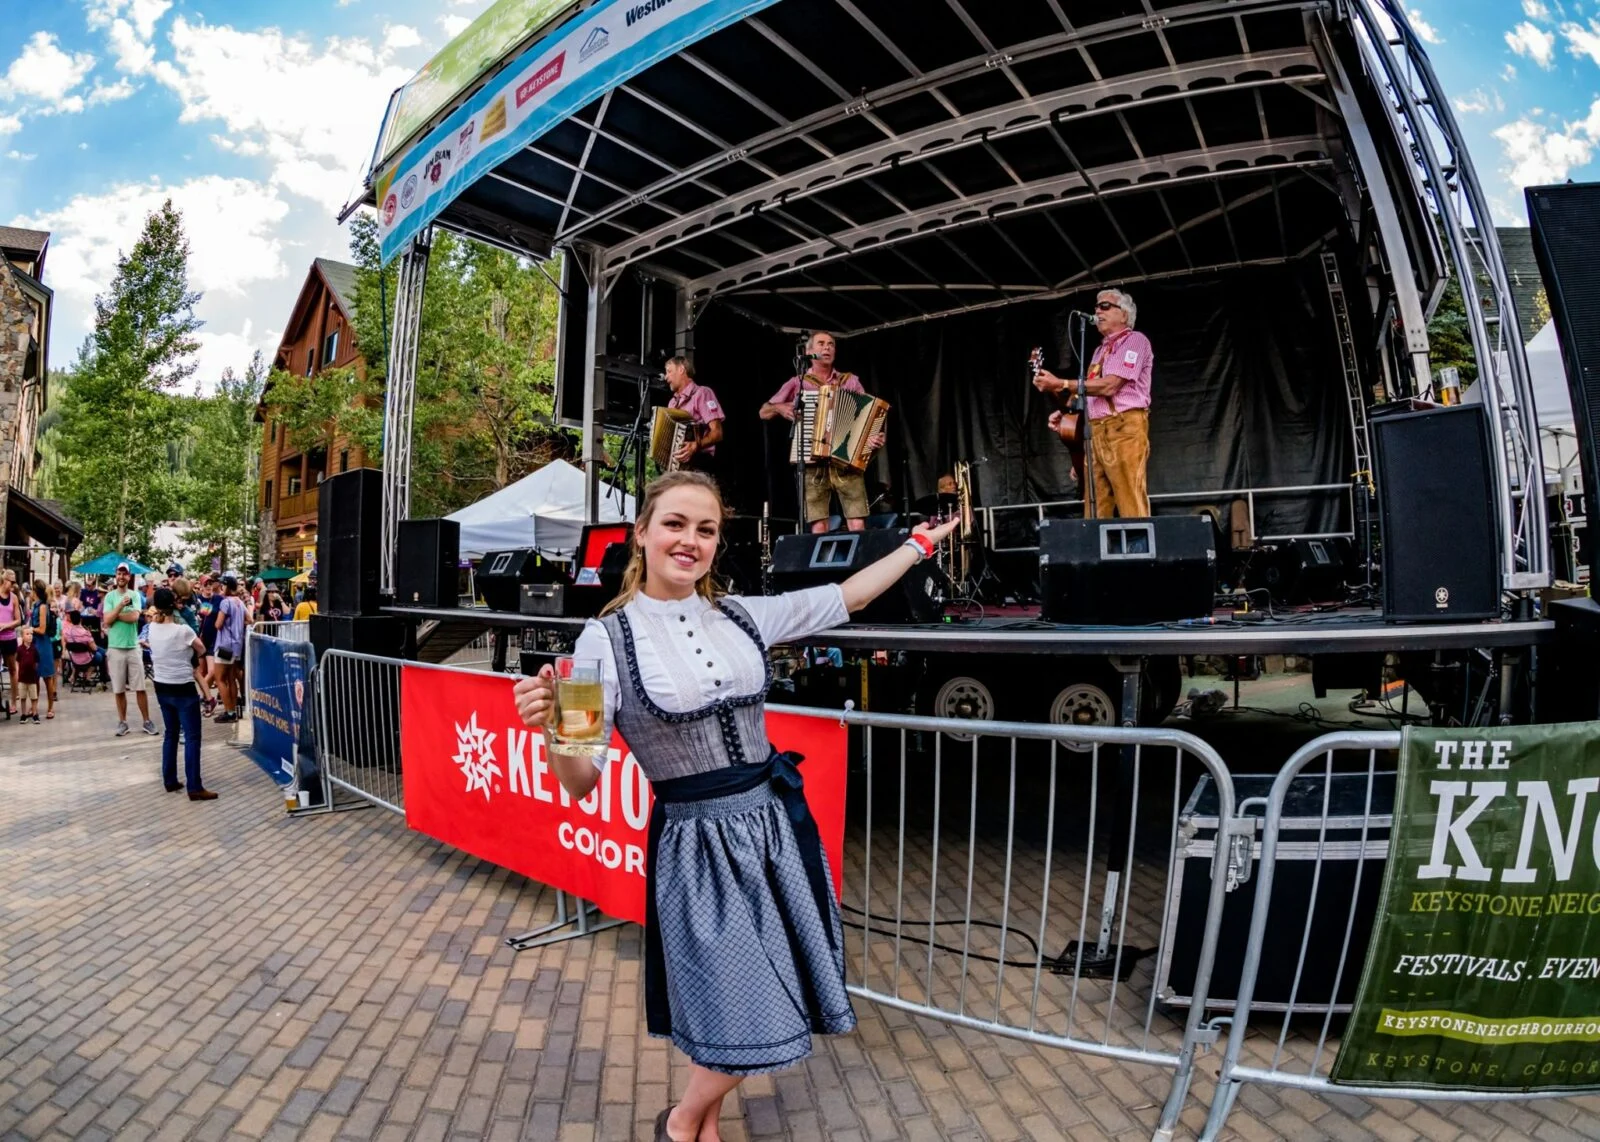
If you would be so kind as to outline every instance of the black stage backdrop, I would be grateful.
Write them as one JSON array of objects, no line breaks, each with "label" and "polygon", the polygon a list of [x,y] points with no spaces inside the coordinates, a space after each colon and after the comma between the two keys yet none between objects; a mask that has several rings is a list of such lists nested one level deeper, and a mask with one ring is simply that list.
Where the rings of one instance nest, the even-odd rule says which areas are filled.
[{"label": "black stage backdrop", "polygon": [[[1349,418],[1327,292],[1319,260],[1311,258],[1291,266],[1238,270],[1134,288],[1139,328],[1154,344],[1149,482],[1153,494],[1349,482],[1352,472]],[[1067,313],[1092,306],[1092,293],[1045,303],[1025,303],[843,339],[836,364],[859,376],[867,390],[891,403],[889,445],[868,471],[869,489],[897,501],[926,495],[957,459],[972,462],[978,504],[998,506],[1078,497],[1066,451],[1046,428],[1050,403],[1030,387],[1026,362],[1031,347],[1043,344],[1048,366],[1077,376]],[[793,517],[793,471],[787,467],[788,421],[759,422],[756,410],[792,373],[796,338],[756,324],[725,306],[715,306],[700,320],[695,334],[697,376],[715,389],[728,414],[722,458],[729,497],[741,514],[758,514],[767,499],[775,516]],[[1346,496],[1339,494],[1257,497],[1257,534],[1324,532],[1349,528]],[[1191,512],[1199,503],[1188,502],[1156,511]],[[1211,501],[1226,522],[1227,496]]]}]

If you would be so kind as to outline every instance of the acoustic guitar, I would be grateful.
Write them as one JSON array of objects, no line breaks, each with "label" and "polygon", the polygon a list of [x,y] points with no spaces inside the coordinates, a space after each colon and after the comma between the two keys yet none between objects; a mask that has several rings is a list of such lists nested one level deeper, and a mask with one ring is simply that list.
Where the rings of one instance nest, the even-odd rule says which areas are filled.
[{"label": "acoustic guitar", "polygon": [[[1057,434],[1067,447],[1072,467],[1080,489],[1085,481],[1083,435],[1081,429],[1081,412],[1077,409],[1072,397],[1064,391],[1047,394],[1060,414]],[[1030,381],[1036,380],[1043,364],[1042,347],[1034,347],[1029,358]]]}]

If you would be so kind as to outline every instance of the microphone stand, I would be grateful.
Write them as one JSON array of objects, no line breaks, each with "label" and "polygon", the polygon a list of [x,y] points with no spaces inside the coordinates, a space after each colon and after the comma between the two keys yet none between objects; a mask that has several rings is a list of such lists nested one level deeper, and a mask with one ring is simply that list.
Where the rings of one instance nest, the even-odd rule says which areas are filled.
[{"label": "microphone stand", "polygon": [[804,381],[810,361],[802,347],[793,358],[794,375],[800,379],[800,385],[796,392],[793,408],[795,414],[791,424],[790,440],[795,454],[794,475],[797,500],[796,514],[798,535],[809,532],[809,520],[807,516],[805,472],[810,441],[805,440],[803,433],[803,403]]},{"label": "microphone stand", "polygon": [[1078,324],[1077,352],[1079,368],[1077,391],[1073,399],[1073,406],[1079,414],[1079,432],[1083,450],[1083,476],[1084,488],[1080,489],[1083,498],[1085,518],[1095,518],[1097,509],[1093,478],[1092,431],[1088,407],[1087,379],[1088,359],[1086,347],[1087,330],[1091,317],[1074,313],[1073,318]]}]

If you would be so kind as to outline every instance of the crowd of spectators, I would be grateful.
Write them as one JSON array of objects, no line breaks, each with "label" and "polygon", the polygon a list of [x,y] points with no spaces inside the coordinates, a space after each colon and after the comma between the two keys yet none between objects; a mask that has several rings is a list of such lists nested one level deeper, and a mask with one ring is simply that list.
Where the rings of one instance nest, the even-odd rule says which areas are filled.
[{"label": "crowd of spectators", "polygon": [[[288,594],[258,578],[248,581],[235,574],[204,573],[191,581],[178,563],[139,579],[124,562],[104,585],[95,577],[64,584],[20,581],[12,569],[0,570],[0,713],[27,725],[53,719],[62,690],[111,690],[116,709],[115,737],[129,734],[128,695],[132,692],[143,734],[162,735],[152,717],[147,692],[153,688],[164,725],[163,778],[169,792],[187,788],[191,801],[216,798],[199,780],[199,753],[202,719],[231,724],[241,717],[246,630],[258,623],[304,621],[316,612],[316,588],[312,582]],[[176,758],[180,740],[185,752],[185,780],[178,781]]]}]

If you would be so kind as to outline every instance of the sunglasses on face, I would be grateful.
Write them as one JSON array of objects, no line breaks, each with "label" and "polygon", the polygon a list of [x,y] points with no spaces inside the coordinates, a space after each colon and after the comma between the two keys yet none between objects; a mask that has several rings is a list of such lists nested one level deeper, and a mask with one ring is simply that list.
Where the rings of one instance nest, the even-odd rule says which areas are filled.
[{"label": "sunglasses on face", "polygon": [[1120,308],[1116,303],[1105,301],[1100,301],[1095,304],[1096,311],[1103,311]]}]

